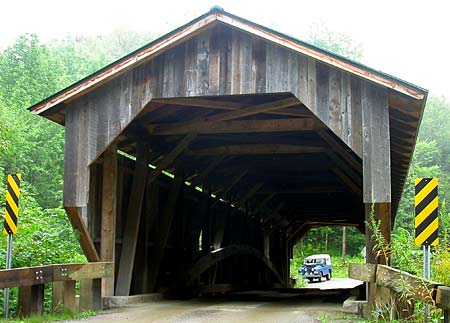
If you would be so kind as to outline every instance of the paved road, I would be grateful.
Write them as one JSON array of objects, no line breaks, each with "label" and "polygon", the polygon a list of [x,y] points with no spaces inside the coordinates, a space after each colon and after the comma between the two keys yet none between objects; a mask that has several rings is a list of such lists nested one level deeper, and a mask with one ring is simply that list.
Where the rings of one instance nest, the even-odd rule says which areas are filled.
[{"label": "paved road", "polygon": [[327,281],[323,279],[322,282],[317,282],[319,281],[315,280],[312,282],[307,284],[306,288],[309,289],[329,290],[342,289],[352,289],[358,286],[363,284],[363,282],[361,281],[349,278],[333,278],[329,281]]},{"label": "paved road", "polygon": [[299,293],[255,292],[238,293],[226,298],[215,298],[197,299],[185,301],[162,301],[131,306],[111,312],[106,312],[97,316],[72,322],[96,323],[105,322],[109,323],[128,322],[139,323],[146,322],[169,323],[196,323],[211,322],[230,323],[234,322],[283,323],[319,323],[318,318],[325,315],[331,319],[342,316],[342,306],[343,296],[335,292],[323,291],[320,296],[313,292],[304,290]]}]

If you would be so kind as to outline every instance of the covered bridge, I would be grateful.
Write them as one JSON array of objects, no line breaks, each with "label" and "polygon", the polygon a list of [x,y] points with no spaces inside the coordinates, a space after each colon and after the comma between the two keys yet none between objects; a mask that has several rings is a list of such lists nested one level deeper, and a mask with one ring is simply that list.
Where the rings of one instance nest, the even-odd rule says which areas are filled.
[{"label": "covered bridge", "polygon": [[114,261],[116,265],[115,278],[103,281],[103,295],[126,295],[150,292],[162,288],[191,291],[198,287],[214,290],[214,286],[264,286],[289,284],[289,266],[293,246],[312,225],[339,225],[356,226],[367,235],[368,262],[383,261],[371,253],[369,232],[365,227],[365,219],[374,205],[375,216],[381,220],[383,233],[388,239],[408,170],[427,94],[426,90],[228,13],[215,7],[209,12],[117,61],[30,108],[31,112],[65,126],[64,205],[71,223],[80,233],[80,243],[89,261]]}]

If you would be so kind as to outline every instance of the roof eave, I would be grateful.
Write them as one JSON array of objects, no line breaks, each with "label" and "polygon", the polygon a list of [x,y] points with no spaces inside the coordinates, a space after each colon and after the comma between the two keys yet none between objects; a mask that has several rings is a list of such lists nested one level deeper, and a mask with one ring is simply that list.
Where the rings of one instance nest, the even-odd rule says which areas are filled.
[{"label": "roof eave", "polygon": [[162,51],[175,46],[182,41],[192,37],[211,24],[218,21],[289,49],[350,73],[418,100],[423,100],[429,91],[344,58],[270,29],[220,10],[215,9],[201,16],[124,57],[93,74],[29,108],[33,114],[40,114],[64,102],[69,102],[101,85],[108,80],[118,76],[137,65],[150,59]]}]

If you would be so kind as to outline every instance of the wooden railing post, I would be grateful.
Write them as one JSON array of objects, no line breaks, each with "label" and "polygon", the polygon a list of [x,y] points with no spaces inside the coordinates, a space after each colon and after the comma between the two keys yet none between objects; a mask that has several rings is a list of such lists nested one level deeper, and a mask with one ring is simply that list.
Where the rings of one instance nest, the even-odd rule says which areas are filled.
[{"label": "wooden railing post", "polygon": [[102,307],[101,286],[101,279],[84,279],[80,281],[80,311],[95,310],[95,311],[102,310],[103,306]]},{"label": "wooden railing post", "polygon": [[26,317],[32,315],[42,315],[43,311],[44,299],[44,284],[38,284],[40,285],[25,286],[19,287],[18,315],[20,317]]},{"label": "wooden railing post", "polygon": [[443,323],[450,323],[450,287],[444,286],[439,286],[437,290],[436,297],[436,305],[441,308],[443,309],[443,313],[444,317]]},{"label": "wooden railing post", "polygon": [[76,293],[75,286],[76,280],[70,280],[68,281],[59,281],[53,282],[52,291],[52,310],[54,313],[59,312],[63,309],[68,309],[73,312],[77,311],[76,310]]}]

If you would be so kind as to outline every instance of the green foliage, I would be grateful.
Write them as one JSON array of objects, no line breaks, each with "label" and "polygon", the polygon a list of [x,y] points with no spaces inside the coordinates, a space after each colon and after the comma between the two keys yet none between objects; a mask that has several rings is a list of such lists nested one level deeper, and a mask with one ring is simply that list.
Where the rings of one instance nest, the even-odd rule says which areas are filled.
[{"label": "green foliage", "polygon": [[23,319],[0,319],[0,323],[43,323],[59,321],[64,321],[69,320],[86,318],[97,314],[93,311],[87,311],[79,313],[73,313],[70,311],[66,310],[61,313],[57,314],[45,314],[41,316],[36,316]]},{"label": "green foliage", "polygon": [[327,26],[322,23],[314,23],[310,28],[308,36],[308,42],[318,47],[352,60],[357,61],[361,61],[363,57],[363,52],[362,45],[358,43],[346,34],[332,31]]}]

